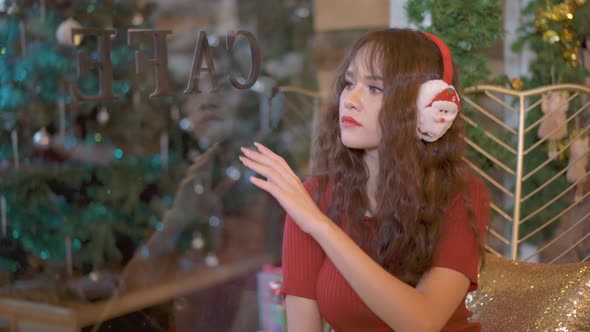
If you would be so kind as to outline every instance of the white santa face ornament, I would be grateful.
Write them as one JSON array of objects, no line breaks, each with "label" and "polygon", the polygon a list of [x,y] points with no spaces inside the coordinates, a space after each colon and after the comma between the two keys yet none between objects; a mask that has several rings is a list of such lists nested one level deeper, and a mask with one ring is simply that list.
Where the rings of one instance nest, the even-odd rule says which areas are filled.
[{"label": "white santa face ornament", "polygon": [[452,67],[452,60],[450,51],[444,42],[434,35],[429,33],[423,32],[424,35],[436,44],[440,51],[443,62],[443,79],[429,80],[421,85],[416,105],[418,110],[417,119],[417,136],[422,140],[426,142],[433,142],[441,138],[448,130],[457,116],[460,108],[460,98],[454,87],[451,85],[453,68]]},{"label": "white santa face ornament", "polygon": [[418,116],[417,134],[419,138],[427,142],[432,142],[441,138],[451,126],[459,111],[459,104],[460,100],[458,95],[454,88],[441,80],[432,80],[422,84],[417,102]]}]

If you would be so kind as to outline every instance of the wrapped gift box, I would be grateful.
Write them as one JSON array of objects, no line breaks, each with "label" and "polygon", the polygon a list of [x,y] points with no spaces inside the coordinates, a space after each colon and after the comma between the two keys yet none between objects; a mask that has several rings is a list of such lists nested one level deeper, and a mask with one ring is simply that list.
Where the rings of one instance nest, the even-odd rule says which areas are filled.
[{"label": "wrapped gift box", "polygon": [[284,306],[284,300],[281,293],[282,279],[282,269],[268,264],[263,266],[261,270],[257,274],[257,290],[259,310],[259,318],[262,331],[267,332],[286,332],[286,320]]}]

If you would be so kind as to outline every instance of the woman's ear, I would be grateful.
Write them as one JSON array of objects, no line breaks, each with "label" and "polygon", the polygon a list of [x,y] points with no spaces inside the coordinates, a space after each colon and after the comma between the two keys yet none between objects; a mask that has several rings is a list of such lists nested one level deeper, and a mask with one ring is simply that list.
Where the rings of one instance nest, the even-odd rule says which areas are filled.
[{"label": "woman's ear", "polygon": [[432,142],[437,140],[445,134],[452,124],[460,109],[460,99],[456,89],[452,86],[453,76],[453,66],[451,53],[446,44],[439,37],[427,32],[422,32],[422,34],[433,42],[439,50],[442,60],[442,79],[429,80],[421,85],[417,101],[418,116],[417,127],[417,133],[418,137],[427,142]]},{"label": "woman's ear", "polygon": [[441,80],[430,80],[421,85],[417,101],[417,134],[420,139],[428,142],[432,142],[441,138],[451,126],[459,111],[460,107],[460,99],[454,87]]}]

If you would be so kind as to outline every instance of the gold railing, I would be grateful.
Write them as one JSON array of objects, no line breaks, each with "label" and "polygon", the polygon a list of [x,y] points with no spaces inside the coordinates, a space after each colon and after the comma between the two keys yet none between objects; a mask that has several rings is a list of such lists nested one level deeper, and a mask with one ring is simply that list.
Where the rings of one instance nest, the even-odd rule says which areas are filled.
[{"label": "gold railing", "polygon": [[[491,206],[494,216],[489,226],[488,249],[497,255],[507,256],[513,259],[531,260],[553,248],[553,255],[543,261],[554,263],[576,250],[582,244],[590,241],[590,215],[586,198],[590,193],[583,187],[590,173],[585,170],[582,178],[570,183],[565,181],[566,175],[575,162],[588,160],[588,149],[574,161],[567,163],[570,148],[574,142],[588,136],[588,110],[590,103],[590,87],[572,84],[559,84],[523,91],[517,91],[498,86],[482,85],[465,89],[463,101],[468,110],[463,116],[468,128],[467,143],[471,151],[468,163],[486,182],[493,192]],[[559,110],[542,113],[542,96],[552,92],[566,92],[561,101],[567,112],[560,115],[563,123],[553,124],[556,128],[549,129],[542,135],[532,132],[545,122],[553,120]],[[537,249],[522,256],[520,247],[545,232],[545,238],[537,241]],[[573,260],[581,261],[588,260],[590,252],[579,252]],[[524,191],[523,184],[533,180],[534,188]],[[534,202],[535,207],[524,212],[523,205]],[[567,133],[564,137],[556,138],[556,132]],[[528,226],[525,232],[524,225]]]}]

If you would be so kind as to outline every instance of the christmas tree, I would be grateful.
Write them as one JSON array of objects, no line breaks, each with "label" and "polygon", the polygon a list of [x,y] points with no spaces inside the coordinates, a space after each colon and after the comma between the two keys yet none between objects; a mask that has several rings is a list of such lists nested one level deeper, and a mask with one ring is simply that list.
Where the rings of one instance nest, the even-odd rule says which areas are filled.
[{"label": "christmas tree", "polygon": [[[0,158],[3,162],[0,192],[2,202],[3,250],[16,250],[46,262],[72,260],[72,254],[84,269],[96,269],[108,262],[122,261],[150,231],[162,228],[162,212],[171,206],[175,186],[186,169],[185,152],[194,143],[173,120],[179,116],[178,105],[181,101],[178,97],[151,99],[147,96],[154,86],[153,74],[135,74],[134,49],[128,45],[128,29],[150,28],[154,6],[146,2],[124,1],[32,1],[14,1],[5,9],[0,30],[1,49],[0,54],[0,110],[2,118],[2,131],[0,135]],[[72,98],[71,87],[79,87],[81,94],[87,96],[97,95],[101,84],[97,72],[77,73],[76,66],[78,52],[85,51],[91,60],[98,57],[98,37],[72,34],[72,28],[112,29],[110,57],[113,69],[112,94],[117,98],[109,101],[79,102]],[[25,260],[13,260],[11,255],[2,255],[1,267],[12,272],[24,269]],[[153,46],[143,39],[138,47],[149,54]]]},{"label": "christmas tree", "polygon": [[459,73],[462,86],[467,87],[492,81],[487,64],[490,58],[483,52],[502,37],[501,2],[496,0],[457,1],[421,0],[408,0],[406,9],[410,22],[422,30],[431,32],[442,38],[451,50],[456,67],[456,71]]},{"label": "christmas tree", "polygon": [[[148,257],[173,250],[195,249],[204,253],[218,250],[224,214],[239,214],[256,202],[256,188],[250,185],[238,164],[239,147],[259,140],[292,161],[286,148],[300,123],[281,123],[284,95],[279,90],[280,85],[300,82],[304,55],[298,49],[306,50],[311,24],[308,3],[280,4],[280,16],[287,19],[280,33],[270,28],[252,3],[235,4],[237,11],[233,19],[254,22],[253,33],[263,43],[272,45],[262,56],[270,59],[252,89],[236,90],[226,78],[229,72],[243,83],[251,64],[250,45],[242,38],[237,38],[230,53],[225,47],[225,31],[207,26],[207,38],[219,85],[217,93],[209,93],[206,84],[213,81],[213,75],[201,74],[202,92],[188,91],[186,69],[180,77],[171,74],[171,95],[150,98],[157,84],[156,75],[147,70],[136,73],[135,51],[141,51],[147,58],[154,57],[154,40],[146,37],[133,44],[129,40],[129,30],[152,28],[158,8],[148,1],[115,0],[55,1],[28,0],[8,3],[2,17],[0,55],[0,107],[3,123],[0,139],[1,170],[0,189],[5,234],[2,239],[0,268],[12,273],[26,271],[31,260],[43,263],[71,261],[85,273],[109,265],[125,263],[132,255]],[[80,51],[88,55],[88,62],[100,59],[101,40],[95,34],[72,33],[72,28],[110,29],[110,59],[112,66],[112,100],[81,100],[75,96],[105,95],[99,69],[78,72]],[[200,33],[194,30],[190,48],[197,49]]]}]

